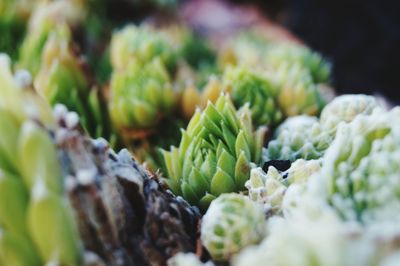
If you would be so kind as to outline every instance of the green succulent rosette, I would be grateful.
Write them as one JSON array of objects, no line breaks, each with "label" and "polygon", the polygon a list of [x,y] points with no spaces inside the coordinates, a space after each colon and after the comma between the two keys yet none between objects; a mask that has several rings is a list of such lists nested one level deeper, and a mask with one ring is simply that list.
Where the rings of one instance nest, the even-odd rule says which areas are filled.
[{"label": "green succulent rosette", "polygon": [[27,33],[20,49],[18,65],[21,68],[28,70],[35,76],[39,70],[43,49],[52,30],[59,25],[68,25],[68,27],[74,28],[81,24],[85,16],[85,11],[83,2],[79,0],[63,0],[59,1],[45,1],[38,3],[29,20]]},{"label": "green succulent rosette", "polygon": [[342,95],[337,97],[327,104],[321,113],[320,121],[323,126],[327,128],[336,128],[340,122],[351,122],[357,115],[361,114],[370,115],[375,108],[381,107],[375,97],[367,95],[359,94],[348,94],[346,95]]},{"label": "green succulent rosette", "polygon": [[400,109],[396,107],[389,112],[378,110],[369,115],[359,115],[352,122],[347,124],[343,123],[338,126],[336,137],[330,148],[326,151],[321,176],[325,182],[327,190],[327,196],[330,203],[344,219],[357,221],[368,224],[387,219],[391,220],[399,218],[397,214],[400,209],[399,186],[400,169],[398,164],[399,154],[399,126]]},{"label": "green succulent rosette", "polygon": [[204,216],[201,225],[201,239],[203,244],[208,250],[215,261],[228,261],[236,254],[246,247],[250,245],[258,244],[265,237],[266,229],[265,215],[260,205],[252,201],[247,196],[233,193],[222,195],[212,202],[208,210]]},{"label": "green succulent rosette", "polygon": [[173,88],[167,71],[159,58],[156,58],[144,65],[140,65],[133,62],[129,64],[126,68],[115,71],[112,77],[109,107],[112,120],[116,127],[122,129],[144,129],[156,126],[160,119],[172,112],[175,104],[175,93]]},{"label": "green succulent rosette", "polygon": [[120,69],[125,67],[132,62],[141,65],[145,64],[156,58],[158,58],[167,70],[172,70],[175,66],[178,47],[173,44],[166,33],[156,30],[149,26],[143,25],[142,26],[128,25],[121,30],[113,34],[110,51],[111,55],[111,62],[114,69]]},{"label": "green succulent rosette", "polygon": [[246,107],[237,113],[228,95],[222,94],[215,104],[209,103],[203,112],[198,109],[190,121],[186,130],[182,131],[182,138],[178,148],[172,146],[171,151],[163,151],[167,177],[166,182],[176,195],[181,195],[192,204],[197,205],[206,210],[211,201],[223,193],[240,191],[244,189],[244,184],[249,177],[252,163],[259,163],[261,156],[261,150],[263,143],[265,127],[261,127],[257,131],[253,131],[250,111]]},{"label": "green succulent rosette", "polygon": [[[0,258],[9,265],[42,265],[48,263],[67,265],[78,265],[81,261],[81,253],[78,235],[69,205],[64,194],[62,177],[56,148],[48,132],[42,127],[43,123],[51,127],[52,121],[46,113],[46,103],[41,101],[33,92],[21,90],[11,75],[11,71],[2,65],[0,76],[7,82],[0,89],[1,94],[6,97],[6,101],[0,104],[0,133],[2,137],[0,141],[0,194],[2,198],[0,202]],[[41,121],[42,125],[35,121]]]},{"label": "green succulent rosette", "polygon": [[111,141],[113,137],[111,133],[111,129],[107,124],[109,121],[107,110],[101,91],[97,88],[92,86],[89,73],[85,69],[85,61],[77,54],[73,51],[70,30],[65,24],[57,27],[50,33],[43,50],[39,72],[36,77],[34,82],[35,88],[39,93],[43,97],[53,106],[57,104],[63,104],[70,110],[78,113],[80,117],[80,123],[90,136],[95,137],[103,137]]},{"label": "green succulent rosette", "polygon": [[323,128],[316,117],[302,115],[289,118],[277,128],[274,139],[269,142],[267,151],[265,155],[265,160],[272,159],[289,160],[293,162],[297,159],[303,158],[307,160],[314,159],[318,159],[322,157],[332,141],[334,136],[330,130]]},{"label": "green succulent rosette", "polygon": [[297,63],[292,63],[289,61],[284,61],[271,72],[271,78],[280,89],[279,90],[277,98],[278,104],[285,116],[292,116],[304,114],[311,115],[318,115],[326,103],[324,98],[317,84],[313,80],[308,69]]},{"label": "green succulent rosette", "polygon": [[298,65],[305,69],[310,73],[312,81],[316,84],[323,83],[329,83],[330,79],[331,71],[331,64],[317,53],[312,51],[308,48],[304,46],[293,44],[286,44],[279,43],[270,46],[267,53],[266,60],[268,65],[272,66],[272,68],[277,69],[282,63],[286,62],[292,65]]},{"label": "green succulent rosette", "polygon": [[237,66],[239,67],[227,67],[223,76],[223,83],[224,89],[230,93],[235,106],[239,108],[247,103],[248,103],[252,116],[252,120],[255,126],[266,125],[274,125],[280,122],[282,118],[282,114],[277,105],[276,101],[277,87],[264,75],[249,68]]}]

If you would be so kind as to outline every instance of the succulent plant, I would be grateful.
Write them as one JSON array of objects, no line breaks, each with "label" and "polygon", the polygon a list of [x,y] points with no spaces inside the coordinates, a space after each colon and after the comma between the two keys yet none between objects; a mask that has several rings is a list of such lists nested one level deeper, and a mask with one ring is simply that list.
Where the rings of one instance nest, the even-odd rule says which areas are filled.
[{"label": "succulent plant", "polygon": [[212,262],[202,263],[196,255],[192,253],[178,253],[178,254],[171,258],[168,262],[168,266],[213,266],[214,264]]},{"label": "succulent plant", "polygon": [[307,70],[310,73],[312,82],[316,84],[323,83],[328,83],[330,80],[331,64],[323,58],[317,53],[312,51],[308,48],[304,46],[296,44],[285,44],[279,43],[270,46],[267,52],[266,60],[267,64],[271,66],[276,69],[280,67],[281,64],[285,62],[291,65],[298,65],[302,68]]},{"label": "succulent plant", "polygon": [[267,152],[265,156],[269,159],[277,159],[294,161],[297,159],[302,158],[308,160],[321,158],[333,139],[334,135],[330,131],[323,128],[316,117],[302,115],[289,118],[277,128],[274,139],[269,142]]},{"label": "succulent plant", "polygon": [[168,73],[159,59],[155,59],[142,66],[133,62],[123,69],[114,71],[111,82],[111,92],[109,106],[112,120],[116,127],[122,129],[144,129],[154,127],[160,119],[172,111],[174,107],[174,90],[172,87]]},{"label": "succulent plant", "polygon": [[297,63],[292,63],[289,61],[284,61],[271,72],[271,78],[279,88],[277,99],[279,106],[285,116],[292,116],[304,114],[311,115],[318,115],[325,104],[325,100],[317,84],[313,80],[308,69]]},{"label": "succulent plant", "polygon": [[321,175],[326,184],[329,202],[334,206],[342,217],[347,220],[356,220],[366,224],[387,219],[395,219],[400,205],[399,190],[399,184],[400,170],[397,162],[399,157],[399,125],[400,109],[395,108],[389,112],[378,110],[369,115],[358,115],[352,122],[347,124],[343,123],[338,126],[336,137],[332,144],[325,154]]},{"label": "succulent plant", "polygon": [[277,106],[276,99],[277,89],[266,76],[249,68],[238,66],[240,67],[229,67],[225,70],[223,78],[223,84],[224,90],[228,91],[231,94],[232,100],[236,107],[240,107],[247,103],[248,103],[252,114],[252,121],[256,126],[265,125],[273,125],[278,123],[282,119],[282,114]]},{"label": "succulent plant", "polygon": [[251,163],[259,163],[265,128],[261,127],[255,133],[253,130],[250,111],[246,107],[237,113],[228,95],[222,94],[215,104],[209,103],[203,112],[198,110],[191,120],[186,130],[182,131],[182,138],[178,148],[172,147],[170,152],[163,151],[164,159],[168,176],[165,180],[174,193],[182,196],[192,204],[200,206],[204,211],[211,201],[223,193],[239,191],[244,189],[244,184],[250,175]]},{"label": "succulent plant", "polygon": [[53,106],[60,103],[65,105],[69,110],[77,112],[80,116],[80,121],[85,130],[93,137],[103,137],[112,140],[111,129],[107,124],[109,121],[106,105],[99,89],[92,86],[89,75],[85,69],[85,61],[73,51],[71,39],[71,33],[68,27],[64,25],[56,28],[50,33],[43,50],[40,69],[34,83],[36,90]]},{"label": "succulent plant", "polygon": [[323,126],[327,128],[336,128],[340,122],[351,122],[357,115],[362,114],[371,114],[374,109],[380,107],[375,97],[366,95],[358,94],[349,94],[343,95],[337,97],[328,104],[326,105],[321,114],[320,121]]},{"label": "succulent plant", "polygon": [[[36,119],[45,118],[41,122],[46,123],[47,117],[41,114],[45,107],[41,106],[46,104],[37,99],[33,92],[18,90],[18,86],[15,80],[9,80],[10,83],[0,89],[3,95],[10,98],[9,104],[0,105],[1,120],[0,131],[2,138],[0,145],[0,189],[4,197],[0,209],[0,222],[2,229],[0,240],[1,244],[0,256],[8,263],[15,265],[22,265],[30,259],[30,264],[57,263],[68,265],[74,265],[79,264],[81,257],[79,241],[69,205],[64,196],[64,190],[60,167],[57,157],[57,151],[47,130],[35,122],[29,119],[29,116]],[[0,72],[3,77],[10,77],[11,72],[4,67]],[[27,104],[31,106],[25,113],[23,106]]]},{"label": "succulent plant", "polygon": [[266,59],[267,51],[271,44],[268,39],[254,29],[248,31],[240,31],[229,39],[227,43],[219,53],[219,63],[222,67],[226,67],[230,65],[242,65],[254,67],[261,67],[265,66],[266,62],[265,57]]},{"label": "succulent plant", "polygon": [[261,207],[245,196],[239,194],[231,193],[222,195],[212,202],[209,209],[203,217],[201,228],[201,239],[203,244],[207,249],[215,261],[229,261],[234,255],[238,253],[247,246],[257,244],[262,241],[266,233],[266,225],[264,213]]},{"label": "succulent plant", "polygon": [[175,67],[175,63],[178,47],[174,47],[167,35],[163,32],[154,30],[152,27],[144,25],[142,26],[129,25],[121,30],[113,34],[111,45],[111,62],[114,69],[119,70],[123,69],[133,62],[138,65],[146,64],[156,58],[158,58],[167,70],[171,70]]},{"label": "succulent plant", "polygon": [[85,11],[83,2],[79,0],[63,0],[59,1],[42,1],[35,8],[29,21],[27,33],[20,50],[20,55],[18,63],[19,67],[28,70],[35,76],[39,70],[43,49],[50,34],[54,27],[61,25],[66,25],[72,28],[77,27],[83,20],[85,16]]},{"label": "succulent plant", "polygon": [[266,261],[270,265],[277,266],[302,265],[300,266],[313,265],[327,266],[344,265],[370,265],[366,262],[372,262],[368,247],[349,232],[346,234],[344,227],[335,216],[325,214],[320,217],[312,219],[308,217],[300,217],[293,219],[271,218],[268,224],[270,234],[259,246],[246,249],[238,256],[234,260],[232,264],[235,266],[254,265],[265,265]]},{"label": "succulent plant", "polygon": [[194,82],[187,82],[183,89],[182,94],[180,101],[180,108],[184,118],[188,120],[193,116],[197,108],[205,108],[208,102],[210,101],[214,104],[223,90],[221,82],[217,77],[212,75],[208,79],[208,81],[202,91],[199,91],[193,83]]},{"label": "succulent plant", "polygon": [[249,198],[252,200],[264,205],[264,209],[267,213],[274,214],[278,214],[282,212],[281,207],[287,188],[292,184],[302,184],[308,181],[309,177],[320,170],[321,166],[320,160],[311,160],[307,161],[299,158],[298,160],[291,164],[290,168],[284,171],[280,171],[273,166],[269,166],[265,171],[259,167],[251,170],[250,178],[245,185],[249,192]]}]

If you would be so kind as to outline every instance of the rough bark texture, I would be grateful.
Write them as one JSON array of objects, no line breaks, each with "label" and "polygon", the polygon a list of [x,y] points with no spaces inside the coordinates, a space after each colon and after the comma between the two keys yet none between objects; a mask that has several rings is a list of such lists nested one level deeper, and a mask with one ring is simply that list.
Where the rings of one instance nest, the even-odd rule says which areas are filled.
[{"label": "rough bark texture", "polygon": [[[197,230],[200,217],[200,212],[181,198],[177,197],[160,185],[156,176],[152,176],[133,160],[128,151],[123,150],[117,154],[112,151],[104,140],[91,140],[84,136],[78,128],[67,128],[62,126],[54,132],[58,147],[66,182],[68,196],[74,212],[86,255],[85,260],[86,265],[165,265],[168,258],[179,252],[196,252]],[[65,121],[60,121],[60,125],[66,125]]]}]

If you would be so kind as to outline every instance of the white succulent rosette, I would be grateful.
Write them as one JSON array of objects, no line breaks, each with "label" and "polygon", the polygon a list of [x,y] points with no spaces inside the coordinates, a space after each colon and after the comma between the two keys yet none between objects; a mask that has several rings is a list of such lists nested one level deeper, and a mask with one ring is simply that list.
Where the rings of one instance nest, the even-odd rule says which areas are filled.
[{"label": "white succulent rosette", "polygon": [[227,261],[244,248],[251,245],[258,244],[264,238],[266,231],[265,215],[261,207],[256,203],[252,201],[247,197],[239,194],[231,193],[222,195],[212,202],[207,212],[203,217],[201,228],[201,239],[203,244],[207,249],[215,261]]}]

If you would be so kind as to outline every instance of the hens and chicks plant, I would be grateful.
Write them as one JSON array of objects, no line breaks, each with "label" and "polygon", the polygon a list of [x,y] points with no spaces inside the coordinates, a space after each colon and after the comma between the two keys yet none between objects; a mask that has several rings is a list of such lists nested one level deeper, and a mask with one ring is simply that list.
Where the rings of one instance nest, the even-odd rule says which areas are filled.
[{"label": "hens and chicks plant", "polygon": [[223,265],[243,266],[248,265],[316,265],[325,266],[348,265],[394,266],[400,264],[400,107],[388,108],[373,95],[341,95],[331,98],[331,63],[304,45],[264,38],[257,27],[237,31],[219,45],[179,20],[158,25],[151,20],[137,24],[118,25],[104,16],[106,1],[63,0],[53,1],[16,1],[0,1],[1,50],[0,64],[0,265],[175,265],[180,266]]}]

